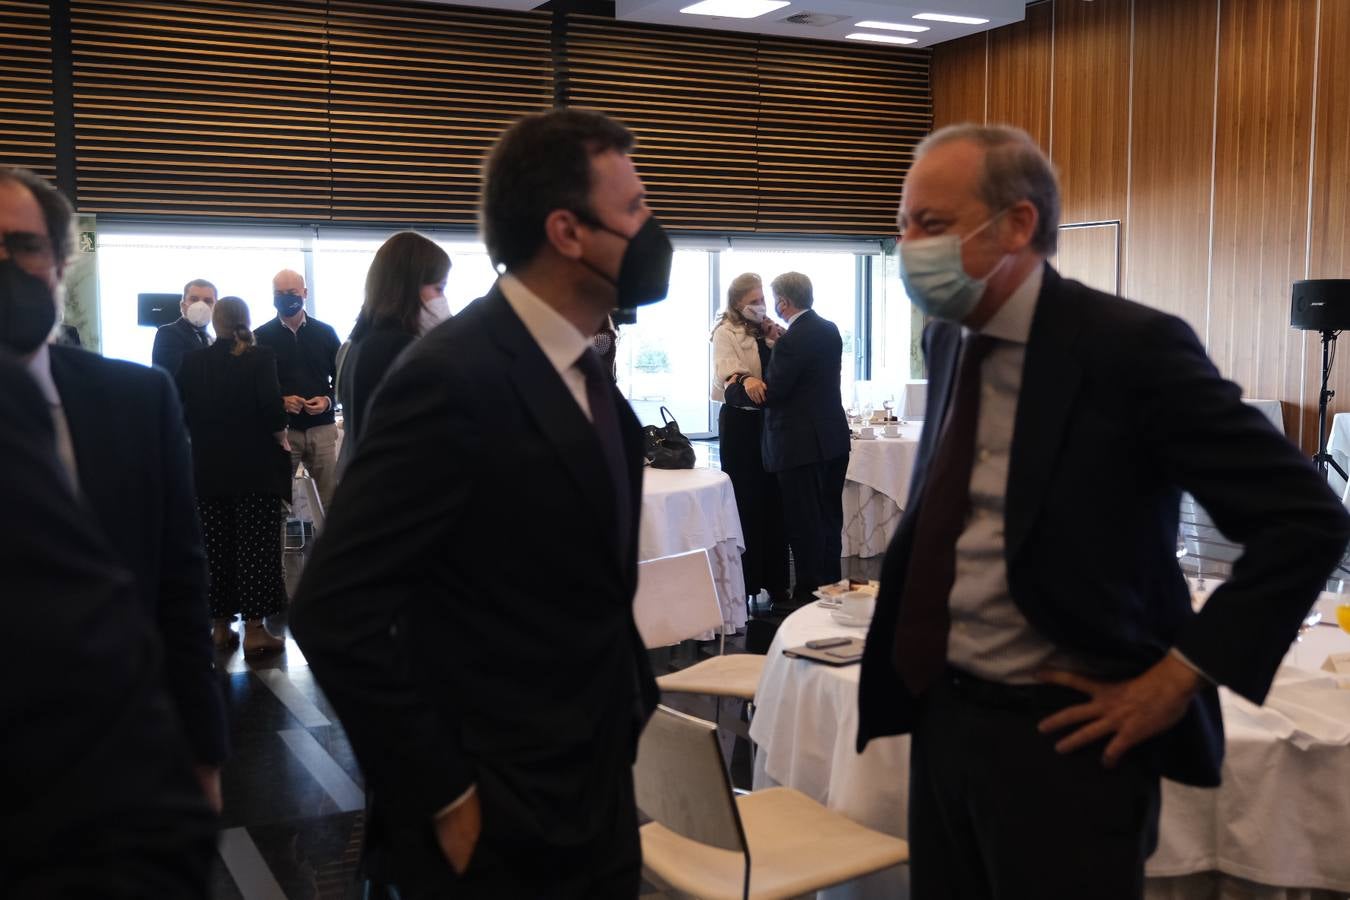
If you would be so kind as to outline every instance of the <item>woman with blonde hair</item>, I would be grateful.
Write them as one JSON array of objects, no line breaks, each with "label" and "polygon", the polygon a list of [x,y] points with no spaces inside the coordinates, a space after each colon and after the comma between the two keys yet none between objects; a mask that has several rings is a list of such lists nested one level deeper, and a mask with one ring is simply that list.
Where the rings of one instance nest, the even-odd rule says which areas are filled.
[{"label": "woman with blonde hair", "polygon": [[269,348],[256,346],[246,303],[237,297],[225,297],[216,302],[211,320],[218,339],[213,346],[185,354],[177,376],[192,448],[198,508],[203,527],[209,574],[209,598],[216,647],[224,649],[240,640],[230,627],[236,613],[246,622],[242,644],[246,655],[282,649],[284,641],[268,632],[262,619],[279,612],[287,605],[282,570],[282,500],[291,494],[290,451],[286,436],[287,417],[278,380],[275,355]]},{"label": "woman with blonde hair", "polygon": [[742,559],[746,594],[751,600],[763,589],[776,605],[788,600],[788,552],[779,490],[775,476],[764,471],[760,449],[764,417],[761,407],[736,407],[725,402],[725,385],[751,376],[761,380],[768,367],[771,348],[782,330],[768,319],[761,277],[751,272],[738,275],[728,287],[727,305],[712,333],[714,372],[711,400],[722,404],[719,414],[720,454],[722,469],[732,481],[746,546]]}]

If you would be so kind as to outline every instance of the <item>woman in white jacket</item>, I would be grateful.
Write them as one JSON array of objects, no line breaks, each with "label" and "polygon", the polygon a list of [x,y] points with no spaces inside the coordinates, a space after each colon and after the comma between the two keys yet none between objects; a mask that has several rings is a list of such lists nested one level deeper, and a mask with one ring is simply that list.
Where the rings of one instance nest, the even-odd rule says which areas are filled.
[{"label": "woman in white jacket", "polygon": [[782,330],[768,320],[761,277],[749,272],[736,277],[728,288],[727,306],[712,333],[714,372],[711,400],[722,404],[719,414],[721,468],[732,481],[746,545],[743,561],[746,595],[752,598],[764,589],[774,602],[786,602],[788,595],[788,549],[778,486],[774,476],[764,471],[760,449],[764,414],[759,407],[737,408],[725,402],[724,385],[750,375],[763,380],[773,344]]}]

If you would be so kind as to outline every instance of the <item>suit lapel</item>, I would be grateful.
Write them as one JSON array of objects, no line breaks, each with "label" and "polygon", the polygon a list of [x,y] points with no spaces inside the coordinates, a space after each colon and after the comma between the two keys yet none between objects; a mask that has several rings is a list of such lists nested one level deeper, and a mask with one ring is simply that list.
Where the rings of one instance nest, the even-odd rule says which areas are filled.
[{"label": "suit lapel", "polygon": [[98,423],[113,410],[109,398],[103,398],[96,379],[81,378],[78,368],[81,361],[77,355],[86,351],[51,345],[49,355],[52,378],[60,397],[62,409],[70,433],[82,493],[88,495],[89,486],[107,483],[101,466],[109,454],[100,451],[100,430]]},{"label": "suit lapel", "polygon": [[485,317],[489,329],[496,341],[512,358],[508,376],[527,411],[558,455],[581,493],[603,522],[614,525],[614,490],[605,467],[604,454],[594,427],[581,410],[557,371],[535,342],[498,288],[494,287],[486,299]]},{"label": "suit lapel", "polygon": [[952,386],[956,376],[962,338],[961,327],[940,322],[930,325],[927,338],[928,380],[928,398],[924,426],[922,431],[918,459],[911,481],[909,496],[918,501],[918,486],[923,483],[945,421]]},{"label": "suit lapel", "polygon": [[1082,367],[1075,350],[1082,323],[1073,304],[1061,292],[1061,277],[1047,264],[1027,347],[1011,448],[1005,512],[1006,560],[1013,561],[1030,531],[1044,499],[1057,462],[1066,427],[1082,378]]}]

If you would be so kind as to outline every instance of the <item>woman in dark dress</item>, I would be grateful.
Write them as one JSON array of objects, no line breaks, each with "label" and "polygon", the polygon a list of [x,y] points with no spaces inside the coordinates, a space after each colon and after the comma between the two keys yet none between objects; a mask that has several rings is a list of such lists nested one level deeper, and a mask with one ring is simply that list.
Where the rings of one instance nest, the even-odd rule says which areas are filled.
[{"label": "woman in dark dress", "polygon": [[337,391],[344,415],[341,472],[360,435],[371,396],[397,357],[412,342],[451,316],[444,291],[451,265],[448,255],[434,242],[414,232],[401,232],[390,237],[378,250],[366,277],[364,302],[338,372]]},{"label": "woman in dark dress", "polygon": [[176,376],[192,446],[197,503],[203,527],[210,580],[208,592],[216,647],[226,648],[240,640],[230,626],[237,614],[245,621],[243,648],[246,656],[284,648],[284,641],[268,632],[262,619],[280,612],[287,605],[282,570],[282,499],[291,497],[290,450],[286,437],[287,420],[272,350],[255,344],[246,303],[237,297],[225,297],[215,304],[212,319],[217,341],[212,346],[186,354]]},{"label": "woman in dark dress", "polygon": [[727,306],[712,333],[714,365],[712,400],[721,403],[719,422],[721,468],[732,481],[746,546],[742,559],[746,594],[752,599],[763,589],[776,604],[788,600],[788,550],[778,485],[774,476],[764,471],[761,454],[763,411],[759,407],[738,408],[725,403],[724,386],[730,381],[749,375],[762,379],[768,365],[771,346],[781,332],[767,317],[762,284],[759,275],[746,273],[734,278],[728,290]]}]

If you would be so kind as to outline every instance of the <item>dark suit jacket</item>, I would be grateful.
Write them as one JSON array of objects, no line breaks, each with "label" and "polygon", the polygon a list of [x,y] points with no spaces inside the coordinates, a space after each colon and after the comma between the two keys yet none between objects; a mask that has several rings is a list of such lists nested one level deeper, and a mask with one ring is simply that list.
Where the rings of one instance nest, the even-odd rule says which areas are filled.
[{"label": "dark suit jacket", "polygon": [[[1189,326],[1173,316],[1067,281],[1047,265],[1030,334],[1013,434],[1006,506],[1005,548],[1011,597],[1033,627],[1057,645],[1098,666],[1107,677],[1124,679],[1139,674],[1175,647],[1209,676],[1253,702],[1261,703],[1297,628],[1350,539],[1350,518],[1310,464],[1258,411],[1242,403],[1240,388],[1220,377]],[[956,374],[962,328],[939,321],[925,332],[930,402],[905,513],[884,561],[878,603],[864,655],[860,692],[859,749],[875,736],[907,732],[914,726],[915,703],[893,671],[893,638],[929,466]],[[1217,785],[1224,741],[1216,691],[1212,686],[1199,692],[1179,724],[1138,749],[1162,775],[1188,784]],[[1232,575],[1196,616],[1175,557],[1180,496],[1192,492],[1224,533],[1247,548]]]},{"label": "dark suit jacket", "polygon": [[[776,342],[764,380],[768,384],[762,445],[763,462],[766,471],[776,472],[848,455],[850,448],[849,428],[840,393],[842,340],[837,327],[811,310],[805,310],[792,324],[785,334]],[[726,387],[727,402],[736,406],[754,406],[738,383]]]},{"label": "dark suit jacket", "polygon": [[342,400],[344,416],[344,449],[349,441],[354,443],[360,436],[371,397],[399,355],[415,340],[415,336],[396,325],[379,325],[373,327],[351,345],[344,361],[338,392]]},{"label": "dark suit jacket", "polygon": [[164,369],[172,376],[176,376],[183,358],[187,353],[204,348],[207,344],[204,332],[196,328],[181,316],[176,320],[157,329],[152,350],[152,363]]},{"label": "dark suit jacket", "polygon": [[132,573],[142,612],[156,625],[165,651],[165,680],[199,762],[220,763],[226,756],[224,705],[216,679],[207,608],[205,557],[196,510],[187,439],[178,396],[168,376],[161,370],[104,358],[80,349],[50,346],[51,371],[69,425],[76,458],[81,492],[121,564]]},{"label": "dark suit jacket", "polygon": [[476,783],[484,812],[484,840],[525,848],[579,846],[613,830],[614,786],[633,762],[639,733],[658,696],[632,614],[642,476],[642,431],[626,400],[611,386],[628,458],[631,534],[617,534],[614,490],[594,428],[501,293],[497,289],[413,344],[378,390],[358,449],[335,495],[324,531],[306,568],[292,608],[290,624],[321,686],[341,717],[371,789],[370,850],[393,854],[393,881],[434,889],[451,874],[432,837],[432,816]]},{"label": "dark suit jacket", "polygon": [[0,468],[7,480],[0,515],[0,572],[4,572],[5,621],[15,637],[0,660],[0,861],[0,895],[10,898],[98,897],[205,897],[208,866],[214,854],[214,820],[191,773],[189,751],[162,683],[160,649],[150,624],[126,611],[134,606],[132,577],[116,565],[99,531],[80,507],[58,463],[50,417],[36,386],[17,363],[0,359]]},{"label": "dark suit jacket", "polygon": [[288,420],[277,379],[275,357],[267,347],[254,347],[237,357],[231,351],[232,342],[221,341],[207,349],[186,353],[176,379],[183,403],[186,422],[191,437],[196,492],[199,497],[236,496],[247,493],[266,493],[289,499],[291,492],[291,458],[273,435],[287,427]]}]

